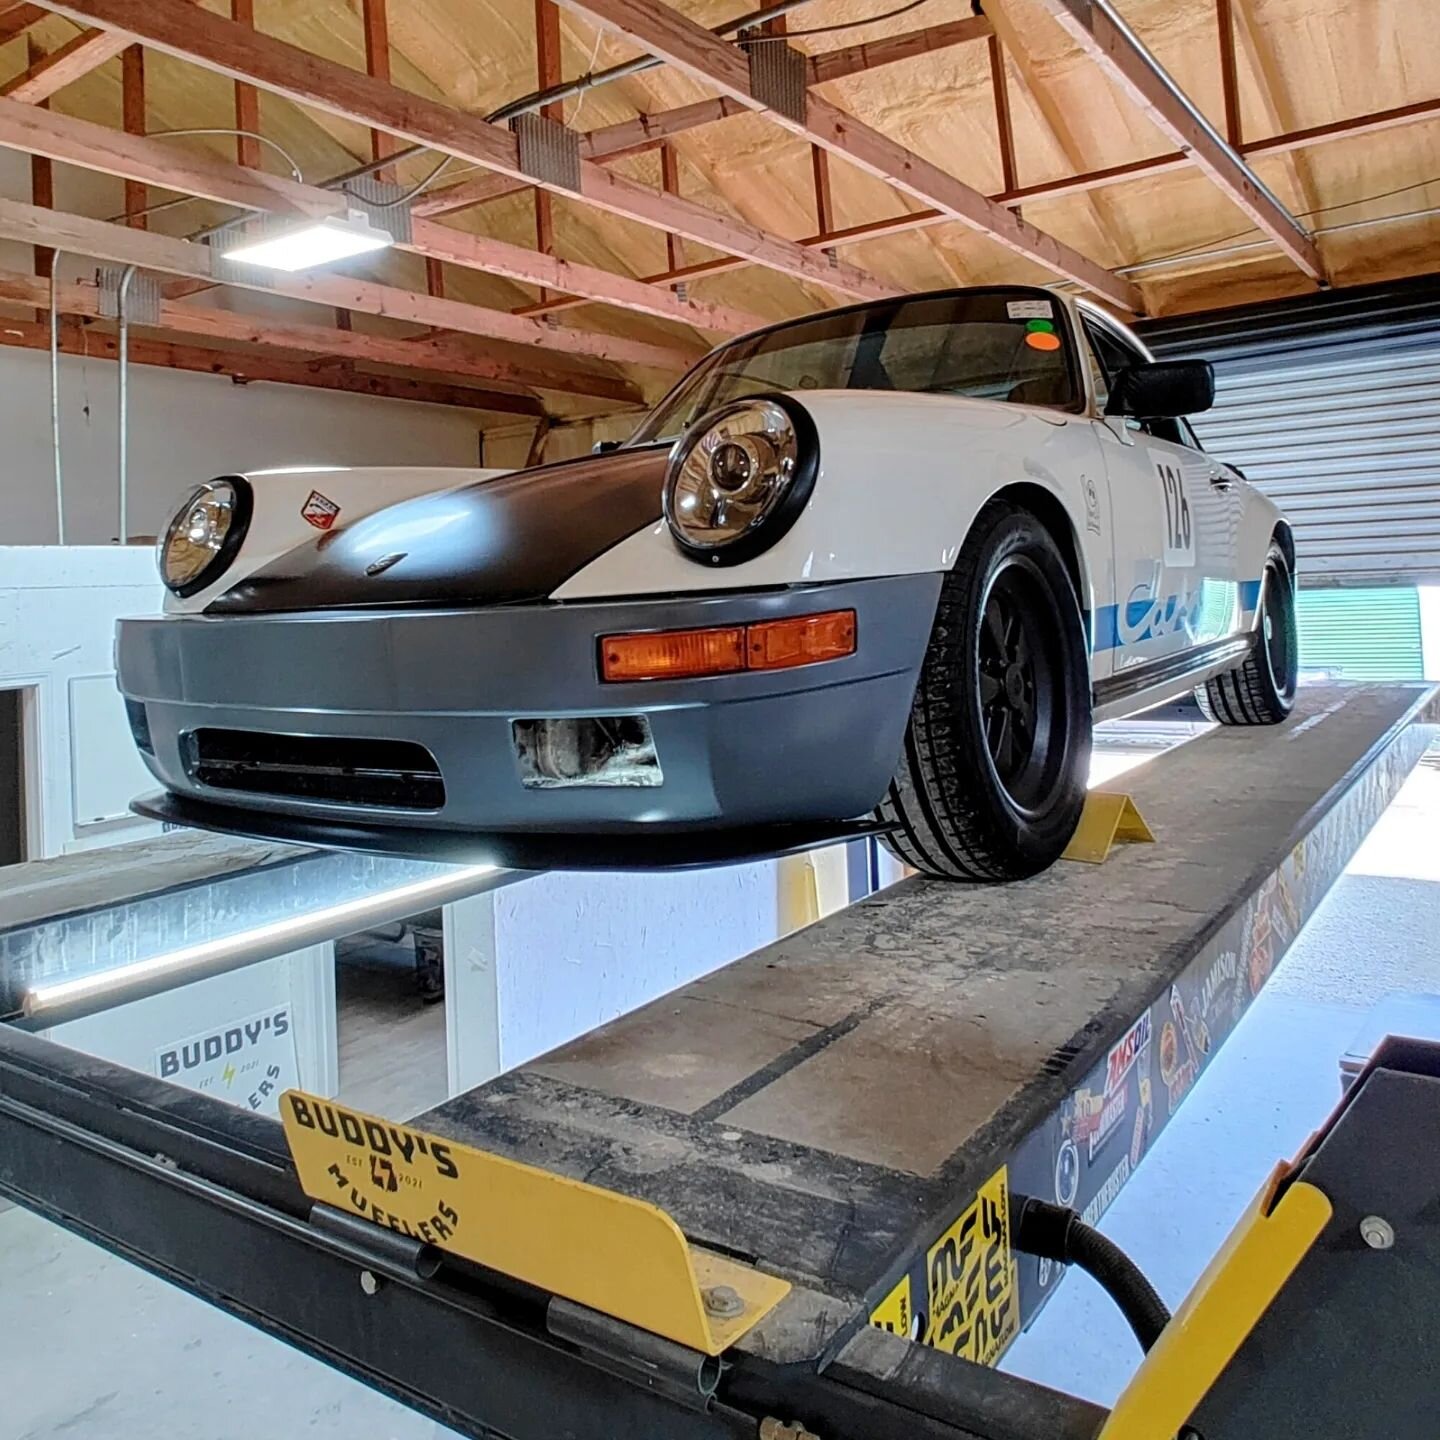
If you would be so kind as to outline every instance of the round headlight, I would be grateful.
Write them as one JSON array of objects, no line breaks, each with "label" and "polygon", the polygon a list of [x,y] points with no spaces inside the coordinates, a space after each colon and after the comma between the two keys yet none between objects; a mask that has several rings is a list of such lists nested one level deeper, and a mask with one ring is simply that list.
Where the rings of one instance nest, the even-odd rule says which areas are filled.
[{"label": "round headlight", "polygon": [[219,478],[199,486],[188,495],[167,528],[158,546],[157,563],[163,582],[172,593],[182,598],[199,592],[219,578],[238,552],[251,518],[253,499],[249,483],[241,476]]},{"label": "round headlight", "polygon": [[711,564],[735,564],[761,554],[785,534],[808,502],[818,468],[818,442],[813,421],[803,407],[786,395],[741,400],[702,417],[685,432],[671,453],[664,489],[664,513],[675,541],[689,557]]}]

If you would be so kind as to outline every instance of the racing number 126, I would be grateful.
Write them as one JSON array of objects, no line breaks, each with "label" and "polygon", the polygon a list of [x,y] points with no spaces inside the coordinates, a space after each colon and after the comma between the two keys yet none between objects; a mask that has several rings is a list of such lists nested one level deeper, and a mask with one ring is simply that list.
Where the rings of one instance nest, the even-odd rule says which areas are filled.
[{"label": "racing number 126", "polygon": [[1193,553],[1191,513],[1180,472],[1169,464],[1161,463],[1157,467],[1163,490],[1166,510],[1166,558],[1188,556]]}]

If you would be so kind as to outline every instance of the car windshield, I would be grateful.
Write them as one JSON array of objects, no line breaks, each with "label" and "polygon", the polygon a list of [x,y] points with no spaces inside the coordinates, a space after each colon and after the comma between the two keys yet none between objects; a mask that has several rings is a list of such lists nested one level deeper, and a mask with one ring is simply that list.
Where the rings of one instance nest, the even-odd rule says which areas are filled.
[{"label": "car windshield", "polygon": [[857,389],[951,394],[998,401],[1074,409],[1080,394],[1071,340],[1060,302],[1041,289],[995,288],[897,299],[816,315],[741,338],[710,353],[663,399],[642,425],[631,443],[650,443],[676,437],[701,416],[726,403],[760,393],[832,389]]}]

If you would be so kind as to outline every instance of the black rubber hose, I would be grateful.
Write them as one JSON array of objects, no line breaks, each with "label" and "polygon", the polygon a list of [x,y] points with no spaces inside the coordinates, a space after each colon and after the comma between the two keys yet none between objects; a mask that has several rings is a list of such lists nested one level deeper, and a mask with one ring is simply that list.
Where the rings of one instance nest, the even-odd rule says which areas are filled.
[{"label": "black rubber hose", "polygon": [[1015,1195],[1012,1204],[1014,1249],[1060,1263],[1077,1265],[1095,1279],[1118,1306],[1144,1350],[1148,1352],[1170,1320],[1170,1312],[1144,1274],[1120,1248],[1094,1228],[1084,1223],[1076,1211],[1031,1197]]}]

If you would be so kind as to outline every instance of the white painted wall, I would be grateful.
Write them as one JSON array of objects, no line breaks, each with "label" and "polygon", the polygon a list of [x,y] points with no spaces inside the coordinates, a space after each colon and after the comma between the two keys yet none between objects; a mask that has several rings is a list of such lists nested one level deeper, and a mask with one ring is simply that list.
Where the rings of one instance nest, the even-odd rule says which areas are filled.
[{"label": "white painted wall", "polygon": [[[155,535],[188,486],[228,471],[302,463],[476,465],[480,427],[474,414],[464,410],[269,383],[236,384],[228,378],[136,365],[131,368],[130,534]],[[0,346],[0,432],[6,444],[0,476],[0,544],[50,544],[56,539],[52,475],[48,353]],[[66,483],[67,543],[106,544],[118,534],[116,463],[117,366],[111,361],[61,357],[62,459]],[[57,209],[103,217],[124,209],[121,183],[61,165],[55,175]],[[0,150],[0,196],[30,200],[29,157]],[[32,274],[32,248],[0,241],[0,269]],[[61,260],[63,279],[94,271],[95,262],[72,256]],[[288,313],[313,318],[314,307],[280,305]],[[251,296],[246,307],[264,306],[269,297]]]},{"label": "white painted wall", "polygon": [[1440,585],[1417,586],[1421,619],[1423,675],[1427,680],[1440,681]]},{"label": "white painted wall", "polygon": [[133,795],[155,787],[134,749],[119,694],[113,690],[115,620],[124,615],[158,613],[162,592],[149,547],[0,547],[0,687],[28,690],[27,783],[39,813],[30,815],[30,859],[46,858],[72,849],[142,837],[158,827],[122,812]]},{"label": "white painted wall", "polygon": [[[130,370],[129,526],[130,535],[156,536],[189,486],[227,472],[293,464],[476,465],[479,453],[479,427],[473,414],[460,409],[263,383],[237,385],[227,378],[135,365]],[[117,366],[111,361],[61,356],[62,457],[68,544],[104,544],[118,535],[117,426]],[[56,537],[50,418],[49,360],[43,352],[0,347],[0,434],[5,435],[4,483],[0,485],[0,540],[12,544],[50,544]]]},{"label": "white painted wall", "polygon": [[[339,1088],[333,946],[325,943],[49,1028],[44,1034],[62,1045],[266,1114],[277,1114],[280,1090],[295,1086],[330,1097]],[[209,1038],[215,1057],[186,1068],[160,1063],[162,1054],[179,1052],[188,1041],[191,1055]]]},{"label": "white painted wall", "polygon": [[669,873],[603,874],[547,874],[445,907],[447,1029],[451,1093],[479,1084],[774,940],[778,933],[776,862]]}]

